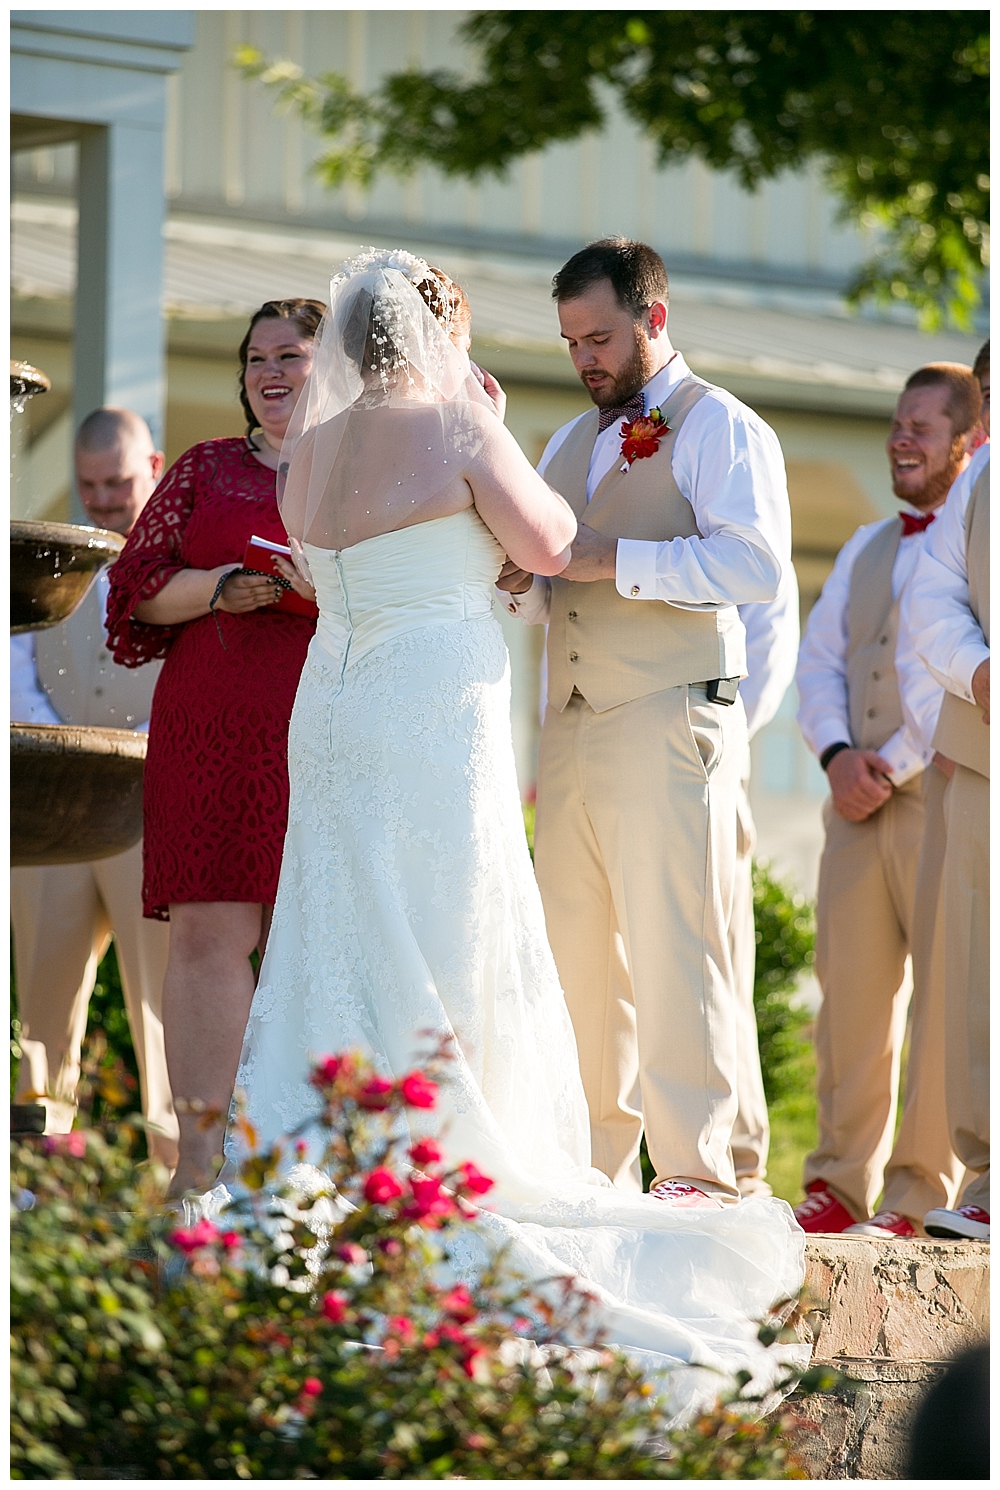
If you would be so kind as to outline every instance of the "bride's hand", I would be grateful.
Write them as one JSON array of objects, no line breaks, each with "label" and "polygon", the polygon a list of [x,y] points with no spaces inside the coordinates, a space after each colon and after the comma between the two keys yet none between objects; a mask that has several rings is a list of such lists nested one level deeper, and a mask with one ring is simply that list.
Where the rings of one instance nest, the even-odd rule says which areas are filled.
[{"label": "bride's hand", "polygon": [[312,603],[316,603],[316,593],[314,587],[307,581],[293,564],[282,556],[275,554],[273,560],[274,566],[289,583],[295,592]]},{"label": "bride's hand", "polygon": [[504,421],[507,397],[501,386],[494,376],[473,362],[472,368],[475,375],[493,404],[498,417]]}]

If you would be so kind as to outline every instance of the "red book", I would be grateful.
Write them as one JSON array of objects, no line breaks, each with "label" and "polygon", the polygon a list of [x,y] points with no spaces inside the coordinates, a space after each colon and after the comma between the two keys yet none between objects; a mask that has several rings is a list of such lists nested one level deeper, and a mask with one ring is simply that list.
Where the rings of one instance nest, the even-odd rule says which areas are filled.
[{"label": "red book", "polygon": [[242,572],[263,575],[276,580],[280,597],[272,608],[316,620],[319,613],[316,605],[297,593],[288,580],[280,573],[274,562],[276,556],[280,555],[291,562],[291,550],[282,544],[254,535],[247,542],[243,560]]}]

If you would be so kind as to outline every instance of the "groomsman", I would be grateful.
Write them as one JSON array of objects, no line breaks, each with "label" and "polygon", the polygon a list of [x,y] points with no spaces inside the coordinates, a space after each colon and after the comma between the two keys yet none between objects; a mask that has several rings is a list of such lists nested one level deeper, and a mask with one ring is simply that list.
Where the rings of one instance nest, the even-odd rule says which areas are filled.
[{"label": "groomsman", "polygon": [[729,939],[738,1003],[737,1065],[738,1110],[731,1141],[737,1185],[742,1196],[772,1194],[766,1175],[770,1128],[760,1062],[754,993],[756,952],[752,867],[756,838],[749,797],[750,759],[749,742],[775,715],[794,676],[799,642],[799,595],[795,571],[789,563],[778,596],[769,603],[740,605],[739,614],[746,631],[746,675],[739,689],[747,718],[748,749],[737,801],[737,856]]},{"label": "groomsman", "polygon": [[[989,444],[985,444],[957,480],[918,561],[908,595],[908,620],[917,652],[945,690],[933,744],[954,766],[944,797],[947,835],[944,859],[944,962],[946,1102],[952,1143],[969,1176],[957,1206],[934,1206],[922,1219],[929,1235],[988,1240],[990,1229],[989,1164],[989,625],[990,531]],[[989,343],[975,363],[984,393],[983,425],[989,433]]]},{"label": "groomsman", "polygon": [[[166,1071],[160,1006],[168,943],[168,926],[142,918],[141,843],[126,852],[88,863],[17,868],[11,875],[11,906],[22,1052],[17,1092],[44,1094],[47,1133],[69,1132],[74,1119],[81,1047],[98,965],[113,932],[139,1074],[149,1152],[171,1170],[177,1159],[177,1125]],[[95,725],[146,730],[159,663],[137,671],[114,665],[105,647],[104,625],[108,575],[102,573],[72,616],[57,627],[11,638],[11,719],[25,723]],[[106,408],[93,412],[80,427],[73,452],[77,486],[89,519],[96,525],[127,536],[154,490],[165,463],[141,417],[124,409]]]},{"label": "groomsman", "polygon": [[[962,1170],[949,1142],[944,1100],[944,1007],[942,958],[934,937],[942,865],[944,774],[932,761],[933,749],[903,721],[937,714],[942,689],[926,671],[896,668],[899,604],[939,508],[967,459],[980,411],[980,391],[970,369],[955,363],[925,365],[910,377],[897,404],[887,445],[894,494],[905,505],[901,515],[861,527],[843,548],[806,626],[797,673],[800,727],[830,780],[817,906],[817,976],[824,996],[817,1023],[819,1142],[805,1164],[806,1199],[794,1212],[806,1232],[856,1232],[889,1238],[915,1236],[926,1210],[952,1202]],[[900,1057],[908,1012],[901,985],[908,951],[913,975],[911,1035],[903,1118],[893,1144]]]},{"label": "groomsman", "polygon": [[548,700],[541,740],[536,827],[536,865],[549,935],[575,1029],[590,1112],[594,1163],[621,1186],[639,1187],[637,1158],[643,1127],[656,1177],[651,1193],[678,1207],[713,1208],[739,1199],[730,1140],[737,1111],[739,1003],[729,943],[736,869],[737,802],[747,755],[747,727],[738,681],[746,674],[745,637],[737,606],[774,600],[790,565],[790,518],[781,448],[769,426],[729,394],[693,376],[667,335],[668,283],[662,259],[645,244],[609,238],[576,253],[553,279],[562,335],[595,408],[562,428],[551,440],[539,469],[574,508],[581,523],[569,566],[551,582],[506,565],[499,581],[514,612],[530,622],[548,622]]}]

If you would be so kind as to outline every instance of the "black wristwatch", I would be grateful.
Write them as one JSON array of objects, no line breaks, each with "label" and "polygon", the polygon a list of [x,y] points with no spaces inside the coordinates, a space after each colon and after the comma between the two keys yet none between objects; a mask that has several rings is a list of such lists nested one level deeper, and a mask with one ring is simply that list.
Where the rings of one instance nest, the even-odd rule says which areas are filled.
[{"label": "black wristwatch", "polygon": [[840,741],[829,746],[819,757],[819,763],[824,772],[826,772],[830,763],[834,757],[842,751],[854,748],[848,742]]}]

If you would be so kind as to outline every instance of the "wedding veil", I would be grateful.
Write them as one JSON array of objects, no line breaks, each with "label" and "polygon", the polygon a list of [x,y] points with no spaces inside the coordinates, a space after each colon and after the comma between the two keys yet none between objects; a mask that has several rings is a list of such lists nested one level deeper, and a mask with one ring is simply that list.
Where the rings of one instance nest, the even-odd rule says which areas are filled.
[{"label": "wedding veil", "polygon": [[331,282],[330,303],[315,340],[312,369],[297,402],[282,445],[277,486],[281,515],[295,551],[302,542],[334,550],[418,521],[421,508],[457,478],[484,442],[485,416],[497,417],[464,351],[448,334],[465,329],[455,322],[464,302],[453,283],[422,260],[400,250],[370,250],[344,263]]}]

